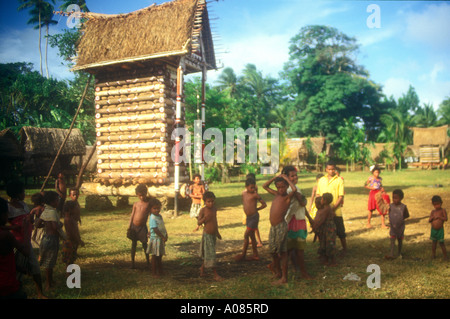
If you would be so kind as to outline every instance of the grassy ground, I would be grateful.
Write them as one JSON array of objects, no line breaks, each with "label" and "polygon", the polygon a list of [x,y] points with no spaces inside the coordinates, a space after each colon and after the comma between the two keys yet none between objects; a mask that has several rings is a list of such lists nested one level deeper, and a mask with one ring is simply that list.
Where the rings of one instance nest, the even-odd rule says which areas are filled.
[{"label": "grassy ground", "polygon": [[[84,210],[84,197],[81,195],[82,215],[81,235],[87,245],[79,250],[80,257],[77,262],[81,269],[81,289],[68,289],[65,282],[65,267],[61,262],[56,266],[54,275],[57,285],[48,295],[53,298],[71,299],[78,298],[132,299],[151,298],[177,299],[182,298],[208,299],[249,298],[255,299],[344,298],[382,299],[403,298],[450,298],[450,263],[443,261],[439,245],[436,259],[432,260],[428,218],[432,208],[431,196],[437,194],[442,196],[446,208],[450,212],[450,171],[405,170],[401,172],[382,172],[385,188],[390,194],[394,188],[402,188],[405,194],[404,203],[408,206],[411,216],[406,223],[403,257],[390,261],[383,259],[389,248],[388,230],[381,229],[379,215],[373,218],[374,229],[366,229],[368,191],[361,186],[370,174],[366,172],[343,173],[346,191],[344,209],[344,216],[349,250],[347,256],[338,259],[338,266],[333,268],[321,265],[317,259],[318,242],[312,243],[313,235],[308,236],[305,253],[307,269],[315,280],[303,280],[296,277],[293,271],[289,271],[289,284],[279,287],[271,285],[271,274],[265,266],[272,261],[266,247],[270,225],[268,217],[272,196],[265,193],[261,186],[268,177],[258,177],[259,191],[270,206],[261,212],[260,230],[264,245],[260,250],[261,261],[234,262],[233,257],[241,251],[243,235],[241,194],[244,182],[211,185],[211,190],[217,195],[218,219],[223,240],[217,243],[218,271],[226,280],[216,283],[211,276],[200,278],[198,270],[201,264],[198,252],[201,233],[192,233],[196,223],[185,213],[175,218],[163,214],[169,236],[163,261],[166,275],[158,280],[152,277],[139,246],[136,257],[137,269],[130,270],[130,241],[125,237],[131,208],[102,212],[92,212]],[[369,289],[365,281],[371,273],[366,272],[369,264],[378,264],[381,270],[381,289]],[[315,174],[301,174],[297,185],[306,196],[310,196]],[[31,278],[25,278],[25,288],[31,299],[36,295]],[[354,273],[360,277],[360,281],[350,281],[342,279],[349,273]],[[450,226],[445,225],[445,237],[448,243]],[[30,202],[28,195],[25,201]]]}]

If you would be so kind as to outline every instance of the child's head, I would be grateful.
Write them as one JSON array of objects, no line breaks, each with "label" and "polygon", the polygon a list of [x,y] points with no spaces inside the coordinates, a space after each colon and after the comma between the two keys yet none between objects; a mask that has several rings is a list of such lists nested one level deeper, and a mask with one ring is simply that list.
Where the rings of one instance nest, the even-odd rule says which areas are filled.
[{"label": "child's head", "polygon": [[393,197],[392,195],[393,203],[397,205],[401,203],[402,199],[404,198],[404,194],[402,190],[400,189],[395,189],[393,192]]},{"label": "child's head", "polygon": [[256,180],[256,175],[253,173],[249,173],[246,175],[246,179],[250,179],[249,178]]},{"label": "child's head", "polygon": [[140,184],[136,187],[135,192],[136,194],[141,201],[146,199],[147,197],[148,190],[147,186],[143,184]]},{"label": "child's head", "polygon": [[335,167],[336,171],[336,173],[339,177],[340,176],[341,170],[338,166]]},{"label": "child's head", "polygon": [[193,180],[195,184],[199,184],[201,180],[201,178],[200,174],[197,174],[193,175]]},{"label": "child's head", "polygon": [[51,206],[55,208],[58,206],[59,198],[59,194],[54,191],[46,191],[43,196],[44,202],[45,204]]},{"label": "child's head", "polygon": [[74,201],[76,201],[78,199],[79,195],[79,190],[76,188],[71,188],[69,192],[69,197]]},{"label": "child's head", "polygon": [[432,201],[432,205],[436,208],[434,209],[440,209],[442,205],[443,202],[441,197],[437,195],[433,196],[431,200]]},{"label": "child's head", "polygon": [[215,198],[216,198],[214,193],[210,191],[208,191],[203,194],[203,199],[205,203],[205,204],[208,208],[212,208],[214,206]]},{"label": "child's head", "polygon": [[0,197],[0,226],[2,226],[6,224],[8,220],[8,204],[6,200]]},{"label": "child's head", "polygon": [[317,209],[321,209],[323,207],[322,202],[322,197],[320,196],[318,197],[316,197],[315,200],[315,205]]},{"label": "child's head", "polygon": [[256,182],[255,180],[251,178],[247,178],[245,184],[246,189],[248,193],[255,193],[256,191]]},{"label": "child's head", "polygon": [[332,203],[333,199],[333,197],[331,193],[324,193],[322,196],[322,205],[330,205]]},{"label": "child's head", "polygon": [[62,179],[64,178],[64,173],[60,172],[59,174],[58,172],[57,178],[61,180]]},{"label": "child's head", "polygon": [[278,192],[278,194],[283,195],[285,195],[289,186],[288,182],[283,178],[282,177],[278,177],[276,178],[275,178],[274,182]]},{"label": "child's head", "polygon": [[373,168],[371,168],[371,172],[374,176],[375,177],[377,178],[380,174],[380,168],[376,166],[373,166]]},{"label": "child's head", "polygon": [[289,165],[285,167],[284,167],[282,171],[282,174],[286,175],[293,184],[296,184],[298,181],[297,169],[293,166]]},{"label": "child's head", "polygon": [[156,215],[158,215],[160,213],[162,205],[160,201],[156,198],[151,198],[149,202],[150,213]]},{"label": "child's head", "polygon": [[324,174],[320,173],[316,175],[316,181],[317,181],[324,176]]},{"label": "child's head", "polygon": [[31,198],[32,203],[36,206],[42,206],[44,203],[44,198],[42,194],[40,193],[36,193],[32,195]]},{"label": "child's head", "polygon": [[335,176],[336,174],[336,164],[332,161],[328,161],[326,165],[326,172],[327,172],[329,176]]},{"label": "child's head", "polygon": [[19,200],[23,200],[25,197],[25,187],[23,183],[20,181],[16,180],[9,182],[6,186],[6,192],[8,196],[12,199]]}]

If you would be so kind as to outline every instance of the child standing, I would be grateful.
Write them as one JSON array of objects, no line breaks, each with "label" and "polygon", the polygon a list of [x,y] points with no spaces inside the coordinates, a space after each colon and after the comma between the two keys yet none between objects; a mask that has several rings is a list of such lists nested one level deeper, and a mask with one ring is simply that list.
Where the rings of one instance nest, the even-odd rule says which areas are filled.
[{"label": "child standing", "polygon": [[[298,187],[290,203],[290,205],[285,218],[288,225],[287,243],[288,249],[288,253],[291,257],[296,270],[299,269],[302,277],[305,279],[311,279],[311,277],[306,270],[304,259],[304,252],[307,235],[307,231],[306,218],[308,218],[310,224],[312,225],[313,221],[306,209],[306,198],[301,193]],[[292,166],[286,166],[282,171],[295,186],[298,181],[298,177],[296,168]],[[291,186],[287,191],[288,194],[292,192]]]},{"label": "child standing", "polygon": [[[40,193],[36,193],[31,196],[31,201],[33,202],[34,206],[30,213],[32,223],[35,225],[38,223],[38,219],[39,219],[44,209],[44,202],[43,195]],[[32,241],[33,247],[34,247],[38,248],[43,234],[43,232],[42,228],[40,228],[34,227],[34,229],[32,235]]]},{"label": "child standing", "polygon": [[46,289],[50,289],[54,285],[53,278],[53,269],[56,264],[59,248],[59,239],[67,240],[67,238],[61,227],[60,218],[57,208],[59,201],[58,193],[51,191],[47,191],[44,195],[45,208],[40,218],[39,225],[43,224],[44,232],[40,245],[40,265],[45,268],[46,276]]},{"label": "child standing", "polygon": [[222,239],[218,229],[217,214],[217,210],[215,206],[215,196],[213,192],[208,191],[204,193],[203,198],[205,205],[200,211],[198,218],[198,225],[196,229],[197,231],[202,224],[204,228],[200,248],[200,256],[204,260],[200,268],[200,276],[205,276],[205,268],[210,268],[213,272],[215,281],[221,281],[223,278],[219,276],[216,270],[216,238]]},{"label": "child standing", "polygon": [[[389,197],[385,193],[385,191],[382,185],[382,179],[380,176],[380,169],[375,166],[371,170],[372,174],[366,182],[364,187],[370,190],[369,194],[368,205],[368,218],[366,228],[372,228],[371,221],[373,211],[378,210],[381,217],[381,228],[388,228],[385,224],[385,216],[388,212],[389,208]],[[387,205],[380,205],[385,201]]]},{"label": "child standing", "polygon": [[149,201],[150,217],[149,225],[150,231],[150,237],[148,246],[147,253],[152,255],[151,262],[152,266],[152,270],[153,276],[158,277],[163,274],[162,263],[162,256],[165,255],[165,243],[168,239],[168,235],[165,226],[162,216],[160,215],[161,207],[161,202],[157,199],[152,199]]},{"label": "child standing", "polygon": [[8,217],[12,233],[18,242],[28,247],[29,255],[27,259],[19,250],[15,255],[16,261],[16,266],[20,273],[24,274],[31,275],[36,287],[38,298],[46,298],[43,293],[42,288],[42,279],[38,260],[32,248],[31,237],[33,226],[31,220],[30,210],[28,206],[24,201],[25,195],[25,187],[23,183],[19,181],[12,181],[7,184],[6,189],[7,194],[10,198],[10,201],[8,205]]},{"label": "child standing", "polygon": [[334,220],[334,213],[330,206],[333,200],[333,196],[329,193],[324,193],[321,197],[315,199],[321,203],[317,203],[318,210],[314,220],[313,226],[313,230],[319,238],[320,246],[319,250],[318,250],[321,261],[325,264],[329,266],[336,266],[336,226]]},{"label": "child standing", "polygon": [[401,256],[402,245],[404,236],[405,226],[405,219],[410,216],[406,205],[401,202],[404,197],[404,192],[400,189],[395,189],[392,196],[393,203],[390,204],[389,212],[390,228],[390,254],[385,256],[386,259],[395,259],[394,253],[395,241],[398,240],[398,256]]},{"label": "child standing", "polygon": [[133,204],[133,206],[128,229],[127,230],[127,237],[132,241],[131,254],[131,269],[135,269],[135,256],[137,244],[139,240],[142,244],[148,266],[150,263],[149,256],[147,252],[147,237],[148,233],[147,222],[149,215],[150,210],[149,205],[148,188],[144,184],[140,184],[136,187],[135,192],[139,199],[139,201]]},{"label": "child standing", "polygon": [[[266,191],[275,196],[272,202],[269,219],[270,219],[271,226],[269,236],[269,248],[273,261],[272,266],[268,266],[279,280],[273,284],[282,284],[287,283],[287,238],[288,226],[285,219],[285,216],[289,208],[291,200],[297,189],[287,177],[288,176],[282,174],[282,175],[274,177],[267,181],[263,186]],[[272,182],[274,182],[277,189],[276,191],[269,187]],[[288,195],[287,190],[290,185],[292,192]]]},{"label": "child standing", "polygon": [[198,218],[199,212],[201,208],[201,203],[203,195],[205,192],[205,188],[203,184],[201,182],[201,177],[198,173],[193,176],[193,184],[189,186],[189,195],[192,199],[192,202],[190,212],[190,217],[193,218]]},{"label": "child standing", "polygon": [[81,238],[79,230],[78,223],[82,224],[81,223],[80,214],[80,206],[78,202],[79,191],[75,188],[71,188],[69,192],[69,196],[71,200],[67,201],[64,206],[63,212],[64,218],[64,226],[68,240],[63,242],[63,246],[62,250],[63,260],[66,264],[66,265],[73,264],[77,258],[77,250],[80,245],[83,247],[85,245]]},{"label": "child standing", "polygon": [[[250,238],[253,252],[252,260],[259,260],[257,248],[257,240],[255,234],[258,229],[260,215],[258,211],[268,206],[265,202],[257,192],[256,185],[256,180],[249,178],[246,181],[246,190],[242,194],[243,206],[246,217],[246,230],[244,234],[244,243],[242,253],[234,258],[238,261],[245,260]],[[262,206],[257,207],[258,200]]]},{"label": "child standing", "polygon": [[432,210],[430,216],[429,221],[431,224],[431,231],[430,238],[432,241],[432,258],[436,258],[436,251],[437,243],[439,242],[445,260],[447,260],[447,256],[446,247],[444,241],[444,224],[448,219],[446,211],[442,206],[443,202],[440,196],[432,196],[432,205],[434,206],[434,210]]}]

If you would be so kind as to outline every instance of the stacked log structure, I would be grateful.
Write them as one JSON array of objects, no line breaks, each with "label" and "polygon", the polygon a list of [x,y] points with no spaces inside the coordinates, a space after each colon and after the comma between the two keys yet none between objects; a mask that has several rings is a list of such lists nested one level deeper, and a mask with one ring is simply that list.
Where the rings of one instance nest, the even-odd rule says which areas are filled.
[{"label": "stacked log structure", "polygon": [[[175,115],[177,80],[176,69],[166,64],[155,64],[143,68],[100,74],[96,75],[95,98],[97,149],[97,177],[95,181],[103,185],[126,186],[138,184],[144,184],[157,187],[167,185],[174,182],[174,164],[171,158],[171,151],[175,141],[170,138],[175,124]],[[184,166],[180,168],[180,181],[187,181],[188,177]],[[184,99],[182,106],[182,125],[184,125]]]}]

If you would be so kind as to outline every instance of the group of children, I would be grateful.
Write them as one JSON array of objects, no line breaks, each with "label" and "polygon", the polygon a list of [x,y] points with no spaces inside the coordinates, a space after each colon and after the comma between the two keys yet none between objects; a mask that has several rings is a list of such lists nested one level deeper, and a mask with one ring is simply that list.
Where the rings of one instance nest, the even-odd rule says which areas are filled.
[{"label": "group of children", "polygon": [[[34,194],[31,198],[34,206],[31,210],[24,201],[25,195],[25,188],[23,183],[19,181],[12,181],[7,184],[6,191],[10,199],[9,202],[1,198],[1,217],[0,231],[2,240],[0,242],[0,259],[2,259],[0,275],[1,288],[0,297],[4,298],[11,297],[26,297],[20,289],[20,281],[16,279],[16,272],[19,279],[23,274],[32,276],[36,286],[38,298],[46,298],[43,289],[40,267],[44,267],[46,280],[46,291],[54,286],[53,277],[53,270],[57,262],[58,253],[60,249],[60,239],[62,239],[62,260],[66,265],[73,264],[77,258],[78,246],[84,246],[77,223],[81,224],[80,209],[78,202],[78,189],[70,189],[69,194],[70,200],[61,205],[61,196],[55,191],[48,191]],[[39,256],[34,256],[33,245],[39,247]],[[15,254],[11,252],[16,248]],[[5,274],[9,274],[6,279]],[[59,221],[63,218],[64,222]]]}]

